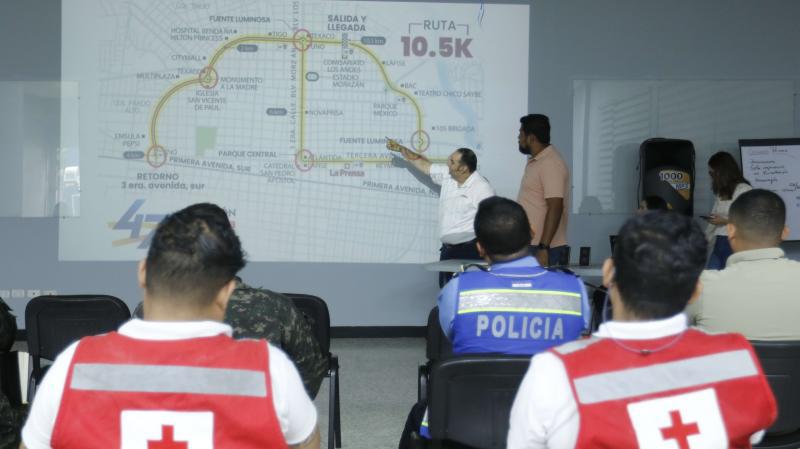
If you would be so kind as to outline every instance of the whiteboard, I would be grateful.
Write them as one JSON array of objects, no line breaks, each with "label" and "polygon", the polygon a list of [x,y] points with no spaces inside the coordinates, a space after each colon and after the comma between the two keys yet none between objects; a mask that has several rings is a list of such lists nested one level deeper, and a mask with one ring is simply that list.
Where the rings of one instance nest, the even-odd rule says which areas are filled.
[{"label": "whiteboard", "polygon": [[780,195],[786,204],[787,212],[786,222],[790,229],[788,240],[793,241],[800,240],[800,138],[772,139],[740,140],[740,146],[743,174],[746,179],[750,181],[753,187],[770,190]]}]

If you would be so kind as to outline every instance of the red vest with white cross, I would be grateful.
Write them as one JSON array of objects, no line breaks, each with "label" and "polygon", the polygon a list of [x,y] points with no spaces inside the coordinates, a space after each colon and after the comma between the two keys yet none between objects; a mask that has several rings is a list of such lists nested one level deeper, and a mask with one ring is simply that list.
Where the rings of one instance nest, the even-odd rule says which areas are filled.
[{"label": "red vest with white cross", "polygon": [[81,339],[71,362],[51,440],[53,449],[167,449],[258,448],[287,449],[274,408],[269,370],[269,352],[263,340],[235,340],[225,335],[169,341],[140,340],[113,333]]},{"label": "red vest with white cross", "polygon": [[682,334],[647,340],[617,340],[610,338],[597,338],[569,343],[553,349],[552,353],[563,361],[578,408],[580,423],[576,448],[625,448],[672,449],[751,448],[750,435],[770,426],[777,414],[775,400],[756,356],[744,337],[737,334],[710,335],[690,328]]}]

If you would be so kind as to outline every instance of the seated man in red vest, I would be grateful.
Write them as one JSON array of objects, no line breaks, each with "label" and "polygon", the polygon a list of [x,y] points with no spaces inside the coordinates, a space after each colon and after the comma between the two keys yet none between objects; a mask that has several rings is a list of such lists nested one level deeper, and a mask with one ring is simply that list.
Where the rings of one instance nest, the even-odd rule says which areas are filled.
[{"label": "seated man in red vest", "polygon": [[710,334],[687,328],[686,317],[682,313],[688,301],[697,297],[702,289],[698,280],[706,260],[706,243],[702,230],[689,218],[672,212],[649,212],[631,219],[621,228],[612,258],[606,261],[603,268],[604,284],[608,287],[613,308],[613,321],[603,324],[592,338],[568,343],[534,357],[518,391],[511,413],[507,449],[536,448],[750,448],[776,418],[776,404],[758,360],[749,343],[739,334]]},{"label": "seated man in red vest", "polygon": [[196,204],[166,217],[156,229],[145,261],[139,263],[139,282],[144,291],[144,320],[131,320],[114,333],[81,339],[59,355],[43,380],[22,433],[23,446],[31,449],[156,448],[320,448],[315,408],[307,394],[297,371],[285,354],[263,340],[232,340],[230,326],[222,323],[227,302],[235,286],[234,276],[245,264],[240,243],[224,211],[212,204]]}]

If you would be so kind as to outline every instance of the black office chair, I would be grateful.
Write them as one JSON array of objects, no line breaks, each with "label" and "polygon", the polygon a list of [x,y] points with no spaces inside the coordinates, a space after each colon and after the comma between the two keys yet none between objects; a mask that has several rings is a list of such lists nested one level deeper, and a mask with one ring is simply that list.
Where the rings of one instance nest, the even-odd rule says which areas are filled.
[{"label": "black office chair", "polygon": [[126,304],[116,297],[105,295],[59,295],[57,296],[39,296],[32,299],[27,305],[25,311],[25,318],[29,353],[32,361],[32,371],[29,379],[28,402],[32,401],[35,391],[46,371],[42,366],[41,359],[52,360],[69,345],[83,337],[105,333],[116,330],[119,326],[130,319],[130,312]]},{"label": "black office chair", "polygon": [[443,332],[439,319],[439,311],[438,306],[431,309],[429,313],[426,330],[426,357],[430,360],[435,361],[452,356],[452,344]]},{"label": "black office chair", "polygon": [[16,318],[12,313],[11,309],[1,297],[0,300],[0,388],[13,406],[18,406],[22,404],[20,386],[18,356],[18,351],[11,351],[17,332]]},{"label": "black office chair", "polygon": [[318,342],[323,356],[328,358],[329,363],[326,377],[330,378],[329,391],[329,406],[328,449],[341,448],[341,427],[339,381],[339,366],[338,357],[330,352],[330,315],[325,301],[316,296],[304,294],[290,293],[284,293],[303,314],[311,326]]},{"label": "black office chair", "polygon": [[590,331],[593,332],[597,331],[600,325],[604,322],[610,319],[610,303],[608,297],[607,289],[604,287],[598,287],[593,290],[590,302],[591,311],[590,326]]},{"label": "black office chair", "polygon": [[442,330],[439,320],[439,310],[437,305],[429,313],[426,329],[426,357],[428,361],[418,367],[418,401],[425,401],[427,397],[428,386],[428,382],[432,366],[435,362],[452,356],[453,354],[452,344]]},{"label": "black office chair", "polygon": [[134,318],[143,319],[143,301],[140,301],[135,308],[132,314],[133,319]]},{"label": "black office chair", "polygon": [[428,422],[431,435],[431,447],[436,449],[446,447],[449,441],[477,449],[498,449],[505,448],[511,407],[520,383],[530,363],[530,356],[476,355],[468,356],[458,356],[437,362],[433,367],[431,375],[429,410]]},{"label": "black office chair", "polygon": [[762,448],[785,449],[795,449],[800,447],[800,341],[750,341],[754,348],[760,360],[762,367],[772,389],[778,405],[778,417],[773,426],[769,428],[763,440],[756,447]]}]

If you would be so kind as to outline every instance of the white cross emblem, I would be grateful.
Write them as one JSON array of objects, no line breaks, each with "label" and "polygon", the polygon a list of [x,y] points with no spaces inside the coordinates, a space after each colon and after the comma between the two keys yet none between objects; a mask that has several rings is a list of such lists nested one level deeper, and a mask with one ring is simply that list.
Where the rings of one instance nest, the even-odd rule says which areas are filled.
[{"label": "white cross emblem", "polygon": [[213,439],[214,417],[213,412],[189,412],[128,410],[121,413],[121,449],[214,449]]},{"label": "white cross emblem", "polygon": [[645,449],[728,449],[728,438],[719,407],[715,390],[710,388],[699,391],[628,404],[628,413],[633,424],[639,447]]}]

